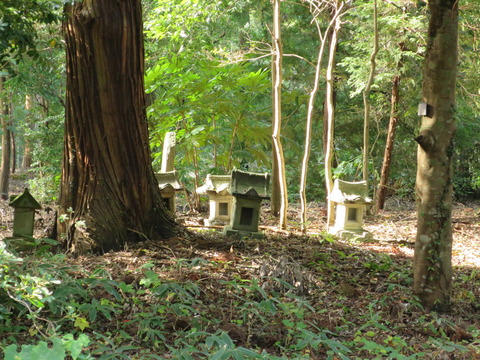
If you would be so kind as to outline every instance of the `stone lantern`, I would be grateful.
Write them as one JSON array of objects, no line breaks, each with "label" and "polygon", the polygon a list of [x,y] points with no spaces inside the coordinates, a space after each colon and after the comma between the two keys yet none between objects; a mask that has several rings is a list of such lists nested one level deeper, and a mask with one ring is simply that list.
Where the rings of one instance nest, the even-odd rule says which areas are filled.
[{"label": "stone lantern", "polygon": [[206,195],[209,197],[209,218],[204,221],[207,226],[216,225],[221,225],[228,224],[231,218],[233,201],[233,197],[230,192],[230,185],[231,175],[214,175],[208,174],[204,185],[196,189],[197,194]]},{"label": "stone lantern", "polygon": [[24,236],[31,237],[33,236],[35,210],[42,209],[40,205],[33,197],[30,193],[27,188],[26,188],[22,194],[13,198],[8,204],[14,208],[13,233],[13,237],[20,237]]},{"label": "stone lantern", "polygon": [[328,200],[334,202],[335,216],[335,221],[334,226],[329,228],[329,233],[340,236],[347,236],[349,235],[365,237],[369,233],[363,227],[363,218],[365,206],[371,205],[372,201],[368,196],[368,187],[366,181],[356,182],[349,182],[336,179]]},{"label": "stone lantern", "polygon": [[230,192],[233,197],[233,210],[230,225],[226,226],[223,231],[225,235],[235,235],[255,237],[263,237],[263,233],[258,231],[258,227],[261,203],[263,199],[269,199],[269,174],[260,174],[233,170],[231,175],[230,184]]},{"label": "stone lantern", "polygon": [[160,190],[160,193],[164,202],[164,205],[168,213],[174,215],[176,208],[176,193],[183,190],[183,187],[179,180],[178,175],[176,171],[170,171],[168,172],[156,173],[155,176],[158,182]]}]

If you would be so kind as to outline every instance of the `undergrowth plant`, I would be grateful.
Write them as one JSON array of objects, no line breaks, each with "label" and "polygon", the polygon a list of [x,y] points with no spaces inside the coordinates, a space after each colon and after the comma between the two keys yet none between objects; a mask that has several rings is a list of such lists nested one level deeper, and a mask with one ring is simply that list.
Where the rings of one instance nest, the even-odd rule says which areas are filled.
[{"label": "undergrowth plant", "polygon": [[[424,312],[416,298],[411,295],[409,269],[396,263],[394,259],[386,255],[363,255],[357,251],[334,250],[332,259],[319,253],[307,265],[316,272],[318,280],[327,281],[326,273],[339,274],[345,266],[354,266],[358,274],[348,280],[359,287],[363,277],[375,282],[381,296],[370,290],[357,299],[365,304],[362,308],[352,309],[348,293],[331,299],[328,307],[322,291],[338,288],[345,280],[333,276],[319,288],[311,287],[311,294],[295,295],[295,287],[281,279],[274,279],[284,290],[276,291],[263,286],[262,280],[246,272],[239,272],[237,266],[229,262],[210,261],[200,258],[171,260],[168,266],[159,266],[155,261],[148,262],[134,270],[113,274],[104,265],[92,270],[72,264],[66,255],[50,253],[56,243],[32,239],[36,252],[20,255],[3,248],[0,254],[0,352],[6,360],[47,359],[51,360],[74,359],[215,359],[352,359],[430,359],[447,354],[464,354],[465,358],[479,350],[478,344],[451,340],[451,334],[458,326],[446,316]],[[415,328],[427,335],[428,343],[412,342],[401,335],[405,327]],[[477,273],[473,271],[460,278],[466,281],[477,281]],[[325,325],[336,315],[335,325]],[[479,333],[468,329],[475,337]],[[368,288],[368,281],[361,286]]]}]

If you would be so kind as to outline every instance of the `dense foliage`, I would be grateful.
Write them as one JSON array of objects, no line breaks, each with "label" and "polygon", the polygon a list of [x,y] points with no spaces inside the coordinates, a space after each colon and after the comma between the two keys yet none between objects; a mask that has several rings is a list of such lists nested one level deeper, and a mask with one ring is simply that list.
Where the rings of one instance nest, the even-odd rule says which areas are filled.
[{"label": "dense foliage", "polygon": [[[34,252],[22,258],[3,250],[0,254],[0,351],[7,359],[113,359],[276,359],[454,359],[472,359],[480,353],[478,319],[478,269],[458,266],[453,312],[449,314],[426,313],[411,292],[410,260],[402,255],[410,246],[373,243],[338,242],[327,236],[281,238],[272,235],[263,240],[245,240],[240,251],[236,243],[226,243],[222,236],[205,234],[202,241],[194,245],[185,239],[169,248],[150,242],[139,244],[127,251],[99,256],[87,255],[74,260],[50,253],[56,245],[48,240],[38,240],[29,246]],[[381,245],[386,252],[373,251]]]},{"label": "dense foliage", "polygon": [[[328,236],[313,238],[300,238],[292,248],[271,249],[271,243],[284,244],[284,239],[269,238],[270,244],[242,242],[243,251],[220,260],[211,254],[224,243],[201,249],[183,243],[175,253],[168,246],[152,250],[155,244],[140,244],[125,256],[105,255],[105,262],[94,264],[56,254],[56,243],[48,239],[32,239],[31,252],[0,251],[0,347],[5,359],[28,359],[44,357],[51,359],[150,359],[176,358],[245,359],[372,358],[420,359],[451,354],[467,359],[479,352],[478,341],[466,342],[479,338],[478,323],[466,308],[478,313],[478,269],[471,268],[456,269],[457,317],[468,325],[464,330],[454,318],[425,313],[410,291],[410,263],[405,258],[359,251],[355,244],[333,244]],[[177,132],[176,167],[190,192],[208,174],[226,174],[234,168],[256,171],[270,171],[271,143],[271,3],[248,0],[144,0],[144,13],[147,110],[154,167],[159,171],[165,132]],[[1,0],[0,5],[0,76],[6,76],[5,90],[0,95],[8,105],[10,126],[15,138],[17,169],[26,155],[27,144],[32,144],[32,164],[26,169],[34,179],[28,186],[41,202],[55,202],[60,178],[63,131],[65,60],[59,20],[63,1]],[[379,1],[380,50],[377,56],[377,70],[370,95],[371,109],[371,192],[378,181],[389,118],[393,76],[400,76],[399,120],[391,172],[390,194],[412,198],[415,175],[416,137],[428,12],[423,0]],[[372,38],[372,0],[353,0],[342,19],[335,71],[335,177],[351,180],[361,177],[363,116],[362,94],[368,77]],[[314,76],[314,61],[320,43],[311,5],[329,4],[312,0],[282,3],[283,59],[283,138],[290,196],[296,200],[305,129],[306,107]],[[478,0],[462,0],[460,7],[460,55],[456,114],[458,125],[455,147],[454,183],[457,200],[480,198],[480,109],[478,61],[479,47]],[[281,286],[268,288],[258,271],[262,251],[278,260],[280,253],[299,246],[303,255],[289,265],[299,265],[317,279],[308,294],[296,294],[291,279],[277,279]],[[312,151],[307,191],[309,200],[325,200],[323,144],[324,82],[322,78],[314,116]],[[326,29],[331,13],[325,11],[317,15],[322,30]],[[352,302],[363,296],[363,308],[351,309]],[[317,252],[303,246],[323,246]],[[32,107],[24,105],[29,97]],[[360,294],[358,288],[369,290]]]},{"label": "dense foliage", "polygon": [[[146,72],[146,90],[149,95],[148,115],[155,168],[159,169],[164,134],[168,131],[177,131],[177,167],[190,190],[208,173],[225,174],[235,167],[257,171],[270,171],[271,125],[270,43],[271,11],[270,4],[250,1],[233,2],[185,1],[145,0]],[[405,0],[399,3],[381,2],[379,6],[380,51],[377,56],[377,70],[371,92],[371,181],[374,189],[379,176],[390,112],[391,81],[396,74],[400,76],[399,126],[397,132],[391,173],[390,192],[404,197],[412,193],[416,169],[409,165],[415,161],[415,137],[418,122],[417,107],[420,100],[422,63],[425,50],[425,36],[428,8],[421,3]],[[37,147],[34,162],[36,171],[51,180],[59,176],[59,142],[61,138],[63,62],[59,26],[38,25],[29,33],[34,24],[54,21],[55,14],[42,12],[51,3],[41,2],[38,9],[24,23],[24,45],[12,45],[12,26],[5,26],[0,36],[5,46],[1,52],[9,59],[11,79],[4,96],[13,96],[15,133],[18,137],[18,161],[22,158],[23,137],[42,138],[51,137],[51,145]],[[363,106],[361,94],[368,77],[372,27],[371,18],[373,11],[371,1],[356,1],[351,5],[343,19],[336,59],[335,92],[336,121],[335,134],[335,165],[334,176],[351,180],[359,178],[362,146]],[[304,127],[308,97],[314,74],[313,64],[320,43],[307,2],[291,3],[282,4],[284,63],[283,101],[283,134],[290,197],[296,198],[299,185],[299,161],[303,153]],[[461,8],[460,57],[457,106],[458,126],[456,148],[455,189],[458,199],[479,194],[480,174],[477,161],[478,143],[474,138],[479,126],[478,75],[475,65],[478,57],[478,29],[473,25],[478,12],[472,2],[468,0]],[[307,191],[310,200],[324,198],[323,171],[323,79],[315,108],[312,151]],[[35,96],[36,104],[31,111],[38,118],[31,127],[22,112],[25,95]],[[9,18],[25,14],[24,8],[9,7],[5,2],[3,13],[3,24],[10,24]],[[19,63],[12,59],[30,46],[35,50],[35,57]],[[322,26],[326,27],[329,13],[316,14]],[[56,128],[52,133],[50,123]],[[47,196],[54,197],[53,190]]]}]

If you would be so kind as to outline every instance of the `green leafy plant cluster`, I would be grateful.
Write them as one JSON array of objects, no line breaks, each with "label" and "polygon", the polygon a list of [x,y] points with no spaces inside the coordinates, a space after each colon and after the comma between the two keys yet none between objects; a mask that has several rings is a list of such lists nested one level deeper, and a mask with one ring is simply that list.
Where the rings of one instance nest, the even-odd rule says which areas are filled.
[{"label": "green leafy plant cluster", "polygon": [[[275,279],[285,291],[277,292],[263,287],[262,280],[245,273],[241,276],[238,266],[228,261],[220,262],[197,257],[190,259],[179,258],[160,268],[151,257],[155,252],[144,249],[140,254],[143,265],[132,269],[116,270],[115,276],[103,263],[88,270],[85,266],[71,265],[67,256],[51,254],[53,243],[35,240],[37,252],[21,257],[4,248],[0,255],[0,316],[2,321],[0,351],[8,359],[118,359],[307,359],[320,357],[327,359],[422,359],[428,353],[444,354],[448,353],[469,354],[473,346],[451,340],[451,330],[457,325],[443,316],[423,313],[415,298],[408,299],[410,282],[408,269],[400,267],[387,255],[376,256],[338,250],[329,254],[320,252],[312,256],[319,261],[312,261],[307,267],[317,273],[317,278],[325,289],[312,287],[312,295],[297,295],[287,290],[295,288],[281,279]],[[352,285],[367,287],[384,277],[382,297],[373,298],[368,293],[359,300],[367,305],[356,309],[348,309]],[[405,326],[419,327],[431,339],[424,344],[412,343],[398,333]],[[354,266],[359,274],[348,280],[334,275]],[[336,299],[329,302],[327,309],[323,293],[327,288]],[[386,319],[385,313],[397,312],[398,324]],[[464,281],[476,281],[477,274],[473,271]],[[334,326],[326,325],[332,317],[336,318]],[[473,296],[466,294],[463,299],[470,302]],[[322,244],[335,245],[327,240]],[[470,329],[474,337],[479,334]]]}]

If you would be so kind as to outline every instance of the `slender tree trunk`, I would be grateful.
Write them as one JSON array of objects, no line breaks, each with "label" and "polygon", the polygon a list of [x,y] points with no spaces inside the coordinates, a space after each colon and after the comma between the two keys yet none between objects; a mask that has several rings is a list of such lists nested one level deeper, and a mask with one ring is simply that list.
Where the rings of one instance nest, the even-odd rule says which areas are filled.
[{"label": "slender tree trunk", "polygon": [[60,211],[69,217],[68,221],[59,223],[59,234],[64,233],[71,251],[84,251],[89,249],[100,252],[122,248],[126,242],[148,238],[156,239],[172,235],[174,231],[174,221],[166,213],[152,168],[145,109],[142,14],[140,1],[86,0],[66,5],[64,31],[66,43],[67,73],[66,112],[64,151],[60,205]]},{"label": "slender tree trunk", "polygon": [[[272,174],[272,178],[277,179],[279,183],[280,201],[279,220],[279,227],[284,230],[287,225],[288,196],[285,169],[285,164],[283,150],[281,142],[281,128],[282,124],[281,103],[282,69],[282,59],[283,55],[280,24],[281,20],[280,11],[280,0],[273,0],[274,14],[273,45],[274,50],[273,61],[274,65],[273,100],[273,127],[272,136],[274,152],[274,156],[276,163],[275,173]],[[274,193],[274,189],[272,189],[272,194]]]},{"label": "slender tree trunk", "polygon": [[332,165],[334,150],[334,124],[335,118],[333,97],[334,89],[334,80],[335,58],[338,40],[338,34],[341,25],[340,18],[336,17],[330,42],[329,57],[326,73],[326,94],[325,96],[327,108],[327,117],[326,126],[328,130],[326,145],[325,162],[325,181],[327,192],[327,232],[334,222],[334,203],[330,201],[329,196],[333,188],[334,181],[333,183]]},{"label": "slender tree trunk", "polygon": [[0,77],[0,114],[2,130],[2,156],[1,160],[0,181],[0,192],[2,200],[8,200],[9,196],[10,163],[11,153],[11,138],[9,126],[9,114],[8,107],[5,103],[2,97],[3,96],[5,77]]},{"label": "slender tree trunk", "polygon": [[237,117],[232,133],[230,144],[229,152],[228,156],[228,160],[226,168],[226,172],[229,173],[231,172],[232,168],[232,161],[235,143],[235,137],[236,139],[239,124],[239,120]]},{"label": "slender tree trunk", "polygon": [[[216,168],[218,167],[217,154],[217,142],[215,139],[213,146],[213,164],[214,168]],[[212,125],[215,132],[216,132],[216,120],[214,116],[212,120]]]},{"label": "slender tree trunk", "polygon": [[[32,163],[32,146],[30,138],[28,134],[24,137],[25,146],[24,144],[24,151],[22,165],[22,169],[26,170],[30,168]],[[27,126],[32,127],[32,123],[30,118],[31,116],[32,102],[32,98],[30,95],[26,95],[25,102],[25,107],[27,114]]]},{"label": "slender tree trunk", "polygon": [[369,161],[369,135],[370,113],[370,103],[369,98],[371,86],[373,82],[375,74],[376,64],[376,57],[379,48],[378,43],[377,9],[377,0],[374,0],[373,4],[374,8],[374,19],[373,17],[374,25],[374,37],[373,48],[370,60],[371,67],[369,77],[365,88],[363,92],[364,112],[364,129],[363,152],[363,180],[369,182],[369,171],[368,167]]},{"label": "slender tree trunk", "polygon": [[[194,183],[195,189],[199,188],[200,186],[199,166],[198,161],[198,153],[196,149],[197,148],[193,148],[193,155],[194,175]],[[195,191],[193,191],[194,207],[195,210],[198,211],[200,210],[200,201],[199,194]]]},{"label": "slender tree trunk", "polygon": [[[305,142],[305,147],[302,165],[300,187],[301,213],[301,226],[302,232],[306,232],[307,226],[307,207],[306,190],[308,170],[308,164],[311,148],[311,136],[314,108],[315,101],[318,90],[318,86],[320,81],[321,65],[326,42],[326,38],[319,34],[321,44],[318,53],[314,81],[314,85],[310,93],[307,111]],[[334,31],[330,34],[330,29],[334,23],[336,24],[337,19],[343,6],[343,2],[340,8],[336,9],[331,21],[325,33],[329,35],[331,41],[334,36]],[[325,128],[328,122],[324,122]],[[317,20],[315,16],[315,21]]]},{"label": "slender tree trunk", "polygon": [[[323,131],[322,135],[323,147],[323,153],[326,157],[328,138],[329,134],[328,123],[328,102],[326,98],[324,99],[323,124]],[[332,90],[332,95],[331,99],[333,106],[333,111],[335,111],[336,106],[336,102],[337,92],[335,86]],[[328,40],[331,41],[331,39]]]},{"label": "slender tree trunk", "polygon": [[387,136],[383,162],[378,190],[376,196],[376,204],[375,209],[376,211],[383,210],[386,196],[387,185],[389,177],[389,173],[391,164],[395,136],[398,119],[397,109],[399,100],[399,90],[400,76],[396,75],[393,79],[391,101],[391,108],[389,126]]},{"label": "slender tree trunk", "polygon": [[452,197],[452,158],[454,150],[453,139],[456,128],[454,109],[457,68],[458,14],[458,0],[429,0],[430,15],[427,50],[424,66],[422,97],[426,110],[422,119],[420,132],[418,138],[416,191],[417,197],[417,232],[414,259],[414,292],[420,299],[426,308],[438,310],[449,310],[452,285],[452,226],[451,219]]},{"label": "slender tree trunk", "polygon": [[15,137],[15,133],[12,131],[10,131],[11,141],[11,174],[15,174],[16,170],[17,157],[16,146]]}]

